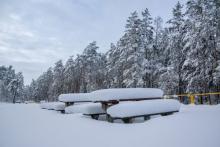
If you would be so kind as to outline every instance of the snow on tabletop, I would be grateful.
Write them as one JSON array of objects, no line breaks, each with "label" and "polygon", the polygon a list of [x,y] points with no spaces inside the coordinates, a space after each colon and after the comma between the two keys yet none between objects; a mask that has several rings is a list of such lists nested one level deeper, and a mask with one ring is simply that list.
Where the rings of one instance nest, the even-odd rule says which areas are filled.
[{"label": "snow on tabletop", "polygon": [[121,118],[125,117],[136,116],[142,115],[159,113],[166,112],[175,111],[179,111],[180,107],[180,105],[179,101],[171,99],[158,99],[156,100],[150,100],[131,102],[127,103],[123,103],[112,106],[111,107],[107,109],[107,113],[113,117],[117,117]]},{"label": "snow on tabletop", "polygon": [[105,113],[105,112],[102,108],[100,103],[87,103],[85,104],[73,105],[65,108],[65,113],[75,113],[90,114],[96,114]]},{"label": "snow on tabletop", "polygon": [[153,88],[117,88],[113,89],[103,89],[94,91],[90,93],[93,101],[101,101],[118,100],[127,99],[144,98],[159,98],[163,96],[163,91],[161,89]]},{"label": "snow on tabletop", "polygon": [[76,102],[85,101],[89,101],[90,96],[89,93],[70,93],[66,94],[63,94],[59,95],[59,101],[66,102]]},{"label": "snow on tabletop", "polygon": [[40,106],[42,109],[55,110],[64,110],[65,108],[65,104],[61,102],[42,102],[40,105]]}]

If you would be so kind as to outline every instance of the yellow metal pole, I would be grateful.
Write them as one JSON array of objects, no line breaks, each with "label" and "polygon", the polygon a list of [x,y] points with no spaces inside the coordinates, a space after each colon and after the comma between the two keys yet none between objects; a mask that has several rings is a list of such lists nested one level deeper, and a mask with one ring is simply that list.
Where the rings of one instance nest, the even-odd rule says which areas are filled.
[{"label": "yellow metal pole", "polygon": [[195,99],[194,95],[190,95],[189,97],[190,99],[190,103],[193,104],[195,103]]},{"label": "yellow metal pole", "polygon": [[[186,96],[189,98],[190,102],[190,104],[195,104],[195,96],[201,96],[216,95],[220,95],[220,92],[212,92],[208,93],[193,93],[195,94],[191,93],[188,93],[175,95],[176,96],[180,97],[179,98],[180,101],[181,99],[181,97]],[[167,95],[167,97],[171,96],[172,98],[174,95]]]}]

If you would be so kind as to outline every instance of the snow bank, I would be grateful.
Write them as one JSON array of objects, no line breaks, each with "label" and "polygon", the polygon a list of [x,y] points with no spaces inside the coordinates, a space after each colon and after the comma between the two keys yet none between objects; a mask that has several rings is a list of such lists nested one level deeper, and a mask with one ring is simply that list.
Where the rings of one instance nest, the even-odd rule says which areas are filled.
[{"label": "snow bank", "polygon": [[141,98],[159,98],[163,96],[163,91],[161,89],[151,88],[117,88],[113,89],[107,89],[97,90],[90,93],[93,101],[101,101],[118,100],[132,99]]},{"label": "snow bank", "polygon": [[180,105],[179,101],[171,99],[159,99],[155,100],[149,100],[133,102],[125,103],[120,103],[111,107],[107,109],[107,112],[110,116],[115,117],[123,118],[124,117],[136,116],[149,114],[153,114],[165,112],[175,111],[179,111],[180,107]]},{"label": "snow bank", "polygon": [[4,104],[0,103],[0,146],[3,147],[74,147],[72,146],[81,147],[160,147],[220,147],[220,114],[220,105],[216,106],[186,105],[181,105],[180,112],[168,117],[157,117],[145,122],[125,125],[121,123],[109,123],[105,121],[95,121],[82,116],[81,114],[67,115],[62,115],[58,113],[54,113],[40,109],[38,104]]},{"label": "snow bank", "polygon": [[88,104],[73,105],[65,108],[65,113],[76,113],[91,114],[96,114],[105,113],[105,112],[102,108],[100,103],[86,103]]},{"label": "snow bank", "polygon": [[61,102],[44,102],[40,104],[40,106],[42,109],[55,110],[59,111],[60,110],[64,110],[65,108],[65,104]]},{"label": "snow bank", "polygon": [[59,101],[64,102],[85,102],[89,101],[90,96],[89,93],[69,93],[67,94],[61,94],[59,97]]}]

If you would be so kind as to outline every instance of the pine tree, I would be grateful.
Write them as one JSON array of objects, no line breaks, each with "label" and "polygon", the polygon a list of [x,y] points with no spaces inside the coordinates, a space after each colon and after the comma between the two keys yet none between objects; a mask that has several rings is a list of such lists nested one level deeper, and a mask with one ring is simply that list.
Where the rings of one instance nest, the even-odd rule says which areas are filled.
[{"label": "pine tree", "polygon": [[12,97],[12,102],[14,103],[17,101],[15,100],[20,100],[20,101],[22,100],[23,92],[23,84],[24,86],[23,80],[23,76],[21,72],[20,72],[16,74],[14,79],[11,80],[7,87],[9,92],[10,92],[10,93]]},{"label": "pine tree", "polygon": [[57,100],[59,95],[63,93],[64,79],[64,67],[62,61],[63,60],[59,60],[59,61],[55,63],[55,66],[53,70],[54,76],[53,85],[52,83],[53,95],[53,100]]},{"label": "pine tree", "polygon": [[98,83],[97,71],[98,71],[100,67],[100,63],[99,62],[102,57],[102,55],[101,54],[97,52],[97,50],[99,47],[97,46],[95,41],[91,43],[84,49],[82,56],[81,54],[81,80],[82,84],[81,85],[81,91],[83,92],[87,92],[92,91],[98,88],[99,87],[98,85],[99,81]]},{"label": "pine tree", "polygon": [[220,5],[214,0],[190,0],[187,4],[187,10],[186,14],[188,18],[187,23],[188,32],[187,44],[185,48],[188,50],[187,55],[187,59],[184,64],[184,68],[186,72],[185,78],[188,82],[187,90],[191,92],[206,92],[211,91],[213,86],[214,81],[215,69],[218,65],[219,56],[219,52],[217,46],[217,40],[218,40],[217,36],[218,28],[217,22],[218,17],[216,14],[217,11],[220,11],[216,8]]},{"label": "pine tree", "polygon": [[39,102],[38,95],[38,89],[37,82],[36,81],[32,79],[32,81],[29,87],[29,90],[28,91],[30,95],[29,96],[29,100],[32,100],[36,102]]},{"label": "pine tree", "polygon": [[166,72],[164,72],[160,75],[159,84],[160,86],[159,87],[164,90],[167,95],[175,94],[176,92],[176,87],[178,87],[178,77],[177,75],[172,68],[173,67],[167,67],[166,70]]},{"label": "pine tree", "polygon": [[125,67],[123,75],[125,77],[124,82],[127,88],[128,87],[142,87],[143,85],[143,66],[144,54],[144,50],[142,46],[141,39],[141,21],[138,16],[138,15],[136,11],[130,14],[132,15],[128,18],[126,26],[126,35],[127,37],[125,41],[126,41],[126,45],[123,50],[121,58],[125,58],[126,59],[125,63]]},{"label": "pine tree", "polygon": [[184,41],[185,33],[184,14],[183,16],[182,10],[183,6],[178,2],[173,10],[173,18],[168,21],[169,25],[170,23],[169,32],[170,30],[169,36],[170,42],[168,47],[170,51],[171,63],[169,66],[173,67],[174,72],[177,75],[178,79],[177,83],[178,85],[176,89],[177,89],[177,93],[181,94],[182,93],[185,91],[184,86],[183,73],[182,68],[184,63],[186,59],[186,57],[183,51],[185,43]]},{"label": "pine tree", "polygon": [[74,78],[75,72],[75,64],[73,60],[73,58],[71,55],[70,57],[67,61],[65,65],[64,72],[64,92],[67,93],[73,93],[74,91],[74,82],[75,76]]},{"label": "pine tree", "polygon": [[5,79],[7,71],[7,67],[3,66],[0,66],[0,101],[6,101],[6,86]]},{"label": "pine tree", "polygon": [[[75,59],[71,56],[63,67],[62,61],[58,61],[53,69],[50,69],[41,75],[28,86],[25,89],[24,97],[37,101],[44,100],[52,101],[56,100],[59,94],[73,92],[88,92],[102,88],[120,87],[159,87],[163,89],[166,94],[172,94],[190,92],[197,92],[220,91],[220,10],[220,0],[190,0],[187,2],[185,15],[182,11],[183,6],[178,2],[173,10],[173,16],[168,22],[168,27],[162,28],[162,20],[159,16],[153,21],[147,8],[143,10],[141,20],[136,11],[131,14],[127,21],[125,28],[125,32],[115,45],[111,44],[110,49],[106,54],[102,54],[97,51],[99,47],[97,46],[95,41],[89,44],[84,50],[82,54],[77,55]],[[12,101],[12,96],[15,88],[14,83],[17,75],[12,67],[6,67],[2,66],[0,69],[0,99],[6,101]]]}]

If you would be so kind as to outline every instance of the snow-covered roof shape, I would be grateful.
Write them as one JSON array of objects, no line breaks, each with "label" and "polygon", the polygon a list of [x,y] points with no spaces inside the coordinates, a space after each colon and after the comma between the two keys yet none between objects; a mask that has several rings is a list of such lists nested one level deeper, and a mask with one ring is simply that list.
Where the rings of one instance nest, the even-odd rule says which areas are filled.
[{"label": "snow-covered roof shape", "polygon": [[178,111],[179,111],[180,107],[181,106],[179,101],[172,99],[158,99],[156,100],[152,100],[138,101],[134,102],[120,103],[111,107],[107,109],[107,114],[111,115],[111,117],[116,117],[120,118],[136,116],[146,115],[169,112]]},{"label": "snow-covered roof shape", "polygon": [[102,109],[102,107],[100,103],[87,103],[85,104],[81,104],[77,105],[69,106],[65,108],[65,113],[76,113],[91,114],[101,114],[106,112]]},{"label": "snow-covered roof shape", "polygon": [[89,102],[90,100],[89,101],[90,96],[89,93],[70,93],[66,94],[63,94],[59,95],[59,101],[64,102]]},{"label": "snow-covered roof shape", "polygon": [[163,96],[163,92],[161,89],[153,88],[116,88],[112,89],[103,89],[94,91],[90,93],[92,98],[92,101],[103,101],[120,100],[124,100],[141,99],[153,99],[160,98]]}]

